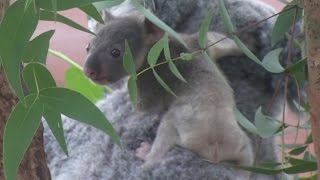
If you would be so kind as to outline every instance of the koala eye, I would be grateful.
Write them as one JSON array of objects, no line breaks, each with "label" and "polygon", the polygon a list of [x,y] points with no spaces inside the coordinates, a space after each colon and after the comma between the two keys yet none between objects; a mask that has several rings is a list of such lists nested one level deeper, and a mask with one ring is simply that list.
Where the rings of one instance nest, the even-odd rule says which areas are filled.
[{"label": "koala eye", "polygon": [[113,49],[111,52],[112,57],[116,58],[120,56],[120,50],[116,49]]},{"label": "koala eye", "polygon": [[87,43],[86,49],[87,53],[88,53],[91,47],[90,42],[88,45]]}]

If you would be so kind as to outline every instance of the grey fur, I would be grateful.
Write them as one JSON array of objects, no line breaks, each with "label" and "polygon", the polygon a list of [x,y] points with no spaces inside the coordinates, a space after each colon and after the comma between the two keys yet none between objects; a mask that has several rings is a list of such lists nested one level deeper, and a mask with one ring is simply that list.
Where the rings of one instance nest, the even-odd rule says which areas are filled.
[{"label": "grey fur", "polygon": [[[158,179],[162,180],[167,179],[239,179],[234,170],[230,166],[219,164],[211,164],[201,160],[193,153],[180,147],[176,147],[169,151],[160,163],[146,169],[141,168],[142,162],[134,156],[135,149],[139,147],[141,142],[154,139],[155,135],[162,113],[146,114],[137,114],[133,113],[128,97],[125,83],[120,83],[120,89],[109,95],[97,105],[103,111],[116,128],[122,139],[125,150],[121,150],[110,142],[108,137],[101,132],[82,124],[64,118],[66,137],[70,154],[69,158],[65,157],[46,126],[45,137],[49,163],[53,179],[62,180],[75,180],[126,179]],[[253,121],[255,110],[261,105],[267,105],[271,98],[273,90],[272,86],[278,77],[270,74],[247,58],[243,56],[237,58],[229,57],[217,62],[229,80],[234,91],[237,106],[243,114]],[[155,0],[156,6],[156,14],[168,24],[180,32],[193,32],[197,31],[201,20],[209,7],[213,7],[218,13],[217,0]],[[252,23],[263,19],[275,13],[272,8],[256,0],[225,0],[229,12],[235,25],[239,28],[245,27]],[[241,34],[243,40],[253,40],[257,42],[259,58],[263,56],[270,48],[270,34],[274,19],[271,19]],[[248,133],[252,143],[254,151],[257,151],[260,141],[261,145],[256,162],[273,161],[277,160],[273,139],[263,139]],[[219,16],[215,16],[211,28],[220,32],[224,29]],[[267,179],[280,179],[280,176],[256,175],[250,179],[262,180]]]}]

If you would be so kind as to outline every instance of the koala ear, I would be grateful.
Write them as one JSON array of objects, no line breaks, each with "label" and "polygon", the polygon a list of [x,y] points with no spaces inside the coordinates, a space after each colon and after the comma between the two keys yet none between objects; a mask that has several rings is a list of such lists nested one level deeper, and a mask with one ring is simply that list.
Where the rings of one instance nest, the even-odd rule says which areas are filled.
[{"label": "koala ear", "polygon": [[102,12],[102,16],[105,22],[107,22],[115,19],[115,18],[109,11],[105,10],[103,11]]},{"label": "koala ear", "polygon": [[144,20],[144,26],[147,33],[152,35],[152,36],[158,40],[161,39],[164,34],[164,31],[157,26],[152,22],[146,18]]}]

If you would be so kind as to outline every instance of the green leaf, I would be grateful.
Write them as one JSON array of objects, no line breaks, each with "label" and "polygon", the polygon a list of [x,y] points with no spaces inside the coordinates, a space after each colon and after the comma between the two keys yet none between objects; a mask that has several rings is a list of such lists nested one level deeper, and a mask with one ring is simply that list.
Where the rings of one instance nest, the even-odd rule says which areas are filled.
[{"label": "green leaf", "polygon": [[[73,21],[72,20],[61,15],[57,13],[55,18],[55,13],[51,11],[44,10],[40,10],[40,20],[47,21],[57,21],[65,24],[69,26],[84,32],[91,33],[89,34],[95,35],[95,34],[86,28]],[[59,2],[58,4],[60,4]]]},{"label": "green leaf", "polygon": [[262,61],[262,66],[268,71],[274,73],[280,73],[284,71],[284,69],[280,63],[279,60],[279,56],[282,51],[282,48],[278,48],[278,49],[273,50],[267,53],[265,56]]},{"label": "green leaf", "polygon": [[68,151],[66,143],[64,136],[63,125],[61,117],[61,114],[56,112],[52,109],[50,107],[46,106],[45,108],[44,106],[44,111],[43,115],[48,125],[54,136],[55,137],[64,153],[68,156]]},{"label": "green leaf", "polygon": [[[95,2],[99,2],[103,1],[110,2],[110,3],[118,0],[66,0],[64,1],[60,1],[58,2],[56,10],[58,11],[65,10],[78,7],[82,7],[93,3]],[[52,5],[51,1],[47,0],[37,0],[37,3],[40,8],[47,10],[53,11],[54,9]]]},{"label": "green leaf", "polygon": [[50,53],[55,56],[68,63],[72,66],[73,66],[81,70],[83,70],[83,68],[73,60],[64,54],[60,52],[50,49],[49,48],[49,53]]},{"label": "green leaf", "polygon": [[317,163],[315,162],[308,162],[300,164],[285,168],[283,168],[283,172],[287,173],[288,174],[295,174],[308,172],[312,171],[316,171],[317,169]]},{"label": "green leaf", "polygon": [[38,21],[38,16],[32,6],[29,6],[25,11],[25,0],[19,0],[12,5],[8,8],[1,23],[0,30],[0,37],[1,41],[0,46],[0,55],[1,63],[7,78],[18,97],[22,101],[24,96],[21,84],[20,75],[20,66],[22,57],[32,35],[37,25]]},{"label": "green leaf", "polygon": [[258,134],[258,131],[254,124],[249,121],[237,108],[234,109],[237,120],[242,127],[243,127],[250,132],[254,134]]},{"label": "green leaf", "polygon": [[224,4],[224,1],[223,0],[219,0],[219,5],[220,15],[221,13],[223,23],[226,29],[229,34],[233,34],[235,31],[235,29],[233,25],[230,17]]},{"label": "green leaf", "polygon": [[31,142],[40,124],[43,111],[43,105],[41,105],[35,95],[30,95],[25,98],[27,107],[20,101],[15,107],[11,113],[6,125],[4,132],[3,155],[4,161],[4,168],[5,176],[7,180],[15,180],[19,165],[23,157],[23,156]]},{"label": "green leaf", "polygon": [[252,60],[258,64],[262,65],[261,61],[252,53],[240,39],[235,35],[232,36],[235,42],[244,54],[250,58]]},{"label": "green leaf", "polygon": [[187,61],[193,60],[193,54],[189,53],[181,53],[180,56],[181,59]]},{"label": "green leaf", "polygon": [[136,80],[137,77],[136,72],[135,65],[132,55],[130,48],[128,44],[127,40],[125,40],[125,52],[123,56],[123,66],[125,70],[130,76]]},{"label": "green leaf", "polygon": [[110,1],[105,1],[93,3],[93,4],[99,12],[106,9],[107,8],[109,8],[113,6],[121,4],[121,3],[125,1],[123,0],[114,0],[112,1],[108,0]]},{"label": "green leaf", "polygon": [[208,13],[205,18],[202,22],[200,27],[198,39],[199,46],[202,48],[205,48],[207,44],[207,32],[209,31],[210,25],[213,15],[213,8],[211,8],[208,12]]},{"label": "green leaf", "polygon": [[306,144],[305,146],[299,147],[294,149],[289,152],[289,154],[294,155],[299,155],[305,151],[307,147]]},{"label": "green leaf", "polygon": [[165,58],[168,62],[168,65],[171,72],[179,79],[184,82],[186,82],[186,81],[178,69],[173,62],[171,58],[171,55],[169,45],[169,41],[168,36],[166,33],[163,38],[164,42],[164,54]]},{"label": "green leaf", "polygon": [[79,93],[68,89],[62,88],[48,88],[40,91],[40,101],[44,104],[52,109],[56,112],[61,113],[71,118],[76,120],[90,125],[107,133],[116,144],[120,145],[120,139],[116,132],[103,113],[89,100],[83,96]]},{"label": "green leaf", "polygon": [[130,77],[128,81],[127,87],[128,85],[128,90],[131,102],[135,105],[137,104],[138,100],[138,95],[137,86],[135,78],[131,77]]},{"label": "green leaf", "polygon": [[305,142],[305,144],[309,144],[313,143],[313,137],[312,133],[310,133],[307,138]]},{"label": "green leaf", "polygon": [[132,0],[131,2],[136,9],[141,13],[149,20],[157,26],[166,32],[167,32],[176,39],[182,44],[186,47],[187,47],[187,45],[178,33],[173,30],[172,28],[167,25],[157,17],[149,10],[145,9],[137,0]]},{"label": "green leaf", "polygon": [[262,113],[261,107],[260,106],[255,115],[255,125],[258,130],[259,135],[263,138],[267,138],[272,136],[277,132],[281,125],[277,122],[271,118],[266,116]]},{"label": "green leaf", "polygon": [[86,14],[90,16],[98,22],[102,24],[104,24],[104,20],[102,18],[100,14],[94,5],[90,4],[91,5],[82,6],[84,7],[79,7],[79,9],[86,13]]},{"label": "green leaf", "polygon": [[158,60],[161,53],[164,48],[165,42],[163,38],[158,41],[158,42],[153,45],[148,54],[147,59],[150,66],[152,67],[157,63],[157,59]]},{"label": "green leaf", "polygon": [[80,93],[87,98],[92,102],[95,103],[103,98],[105,94],[105,88],[94,83],[87,78],[84,74],[82,70],[77,68],[73,66],[66,71],[65,76],[65,83],[67,88],[76,91]]},{"label": "green leaf", "polygon": [[51,30],[41,34],[32,40],[28,45],[25,53],[23,57],[23,61],[26,63],[35,62],[45,63],[47,56],[49,46],[49,42],[55,31],[53,30]]},{"label": "green leaf", "polygon": [[305,73],[306,68],[307,58],[303,58],[305,59],[300,60],[293,64],[288,67],[285,71],[287,73],[298,81],[299,84],[303,84],[301,83],[305,82],[306,76],[306,71]]},{"label": "green leaf", "polygon": [[[289,31],[290,28],[293,24],[296,8],[297,8],[296,21],[300,21],[298,20],[301,19],[302,13],[302,9],[298,8],[296,7],[281,13],[278,17],[275,23],[271,36],[271,45],[273,46],[280,40],[285,37],[285,33]],[[288,4],[284,9],[285,10],[292,7],[292,4]]]},{"label": "green leaf", "polygon": [[56,87],[56,84],[51,74],[48,70],[43,64],[37,63],[29,63],[23,70],[23,78],[28,88],[30,93],[37,93],[41,90],[50,87]]},{"label": "green leaf", "polygon": [[177,97],[173,91],[171,89],[162,79],[155,70],[155,69],[152,68],[153,73],[156,79],[163,88],[172,95],[176,97]]},{"label": "green leaf", "polygon": [[273,169],[262,167],[245,166],[244,166],[236,166],[239,167],[241,169],[248,171],[257,173],[262,174],[266,174],[270,175],[277,174],[281,172],[281,170],[277,169]]},{"label": "green leaf", "polygon": [[317,161],[316,157],[308,151],[307,150],[304,154],[303,160],[315,162]]}]

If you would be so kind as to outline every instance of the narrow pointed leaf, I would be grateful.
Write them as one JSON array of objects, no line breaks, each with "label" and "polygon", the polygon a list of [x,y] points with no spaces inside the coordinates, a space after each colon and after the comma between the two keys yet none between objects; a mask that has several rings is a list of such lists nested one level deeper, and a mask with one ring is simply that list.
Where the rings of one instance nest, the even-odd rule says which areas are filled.
[{"label": "narrow pointed leaf", "polygon": [[289,75],[293,77],[297,80],[299,84],[303,84],[301,83],[305,82],[306,76],[306,72],[305,72],[306,70],[307,58],[305,58],[303,59],[298,61],[290,66],[285,70]]},{"label": "narrow pointed leaf", "polygon": [[61,113],[67,116],[80,122],[82,122],[101,130],[110,136],[113,141],[120,146],[120,139],[115,130],[109,122],[103,113],[89,100],[83,96],[79,93],[68,89],[62,88],[48,88],[40,91],[40,100],[44,105],[49,107],[56,112]]},{"label": "narrow pointed leaf", "polygon": [[36,98],[36,95],[30,95],[25,98],[26,106],[23,105],[21,101],[16,105],[14,109],[11,113],[6,125],[4,132],[3,156],[4,160],[4,168],[5,176],[7,180],[15,180],[19,165],[23,157],[23,156],[31,142],[40,124],[43,111],[43,107]]},{"label": "narrow pointed leaf", "polygon": [[171,89],[162,79],[154,69],[152,69],[154,75],[156,79],[163,88],[172,95],[176,97],[177,97],[173,91]]},{"label": "narrow pointed leaf", "polygon": [[4,69],[7,78],[11,86],[21,101],[24,96],[23,93],[20,77],[20,65],[22,57],[32,35],[37,25],[38,21],[38,16],[34,10],[33,6],[29,6],[25,11],[25,0],[19,0],[9,7],[1,23],[0,30],[0,41],[1,39],[0,48],[0,55],[1,63]]},{"label": "narrow pointed leaf", "polygon": [[244,128],[250,132],[254,134],[258,134],[258,131],[254,124],[249,121],[236,107],[235,110],[235,114],[240,125]]},{"label": "narrow pointed leaf", "polygon": [[93,4],[99,12],[106,9],[106,8],[110,8],[110,7],[118,5],[122,3],[123,2],[125,1],[123,0],[114,0],[112,1],[108,0],[110,1],[105,1],[93,3]]},{"label": "narrow pointed leaf", "polygon": [[95,35],[95,34],[86,28],[75,22],[70,19],[63,16],[58,13],[55,16],[55,13],[51,11],[44,10],[40,10],[40,20],[47,21],[57,21],[65,24],[69,26],[84,32],[91,33],[89,34]]},{"label": "narrow pointed leaf", "polygon": [[125,41],[125,52],[123,56],[123,66],[126,72],[135,79],[137,78],[135,65],[132,55],[129,45],[126,39]]},{"label": "narrow pointed leaf", "polygon": [[[98,2],[104,1],[112,3],[110,2],[118,1],[116,0],[66,0],[64,1],[60,1],[57,3],[57,7],[56,10],[58,11],[65,10],[73,8],[85,6],[93,3]],[[49,0],[37,0],[37,3],[39,7],[43,9],[52,11],[54,10],[52,2]]]},{"label": "narrow pointed leaf", "polygon": [[158,42],[153,45],[148,54],[147,59],[150,66],[152,67],[157,63],[157,59],[158,60],[161,53],[164,47],[164,42],[163,38],[158,41]]},{"label": "narrow pointed leaf", "polygon": [[280,173],[282,171],[279,169],[273,169],[262,167],[245,166],[236,166],[239,167],[241,169],[248,171],[257,173],[262,174],[266,174],[271,175]]},{"label": "narrow pointed leaf", "polygon": [[306,162],[308,163],[304,163],[293,166],[292,167],[284,168],[283,171],[284,172],[288,174],[295,174],[308,172],[312,171],[316,171],[317,169],[317,163],[315,162]]},{"label": "narrow pointed leaf", "polygon": [[128,90],[131,102],[135,105],[137,104],[138,100],[138,94],[136,80],[134,78],[130,77],[128,81]]},{"label": "narrow pointed leaf", "polygon": [[222,16],[222,20],[225,27],[228,33],[231,34],[235,32],[235,29],[233,25],[230,17],[224,4],[224,0],[219,0],[219,5],[220,15]]},{"label": "narrow pointed leaf", "polygon": [[145,9],[137,0],[132,0],[131,2],[136,9],[141,13],[149,20],[157,26],[166,32],[167,32],[172,36],[175,38],[182,44],[186,47],[187,47],[187,45],[178,33],[173,30],[172,28],[167,25],[157,17],[149,10]]},{"label": "narrow pointed leaf", "polygon": [[47,56],[49,46],[49,42],[54,33],[54,30],[51,30],[41,34],[32,40],[28,45],[25,53],[23,57],[23,61],[26,63],[35,62],[39,62],[45,64],[45,63]]},{"label": "narrow pointed leaf", "polygon": [[199,46],[202,48],[205,48],[207,44],[207,32],[209,31],[210,25],[213,15],[213,8],[210,8],[209,12],[208,10],[208,13],[205,18],[202,22],[200,27],[198,39]]},{"label": "narrow pointed leaf", "polygon": [[272,118],[265,116],[262,112],[261,107],[256,111],[255,118],[255,125],[258,130],[259,135],[264,138],[270,137],[274,135],[279,129],[281,125],[277,122],[272,119]]},{"label": "narrow pointed leaf", "polygon": [[56,87],[56,84],[51,74],[48,70],[43,64],[37,63],[29,63],[23,70],[23,78],[28,88],[30,93],[37,93],[41,90],[50,87]]},{"label": "narrow pointed leaf", "polygon": [[60,146],[64,153],[68,156],[68,151],[66,143],[64,136],[63,125],[61,117],[61,114],[56,112],[52,109],[50,107],[46,106],[45,108],[44,106],[44,111],[43,115],[51,131],[58,142]]},{"label": "narrow pointed leaf", "polygon": [[67,70],[65,74],[65,84],[67,88],[76,91],[80,93],[90,100],[91,102],[95,103],[103,98],[106,92],[106,89],[102,86],[100,86],[94,83],[84,75],[83,71],[73,66]]},{"label": "narrow pointed leaf", "polygon": [[278,49],[273,50],[267,53],[263,59],[262,62],[263,67],[268,71],[274,73],[280,73],[284,71],[284,69],[280,63],[279,60],[279,56],[282,51],[282,48],[278,48]]},{"label": "narrow pointed leaf", "polygon": [[299,155],[305,151],[307,147],[308,146],[301,146],[303,147],[299,147],[294,149],[289,152],[289,154],[294,155]]},{"label": "narrow pointed leaf", "polygon": [[102,18],[100,14],[94,5],[90,4],[91,5],[87,5],[85,6],[79,7],[79,9],[86,13],[86,14],[94,19],[98,22],[102,24],[104,24],[104,20]]},{"label": "narrow pointed leaf", "polygon": [[181,60],[189,61],[194,59],[193,54],[189,53],[181,53],[180,56]]},{"label": "narrow pointed leaf", "polygon": [[171,72],[179,79],[184,82],[186,82],[185,78],[182,75],[178,69],[173,62],[171,58],[171,54],[170,51],[168,35],[166,33],[164,37],[163,36],[164,44],[164,54],[165,58],[168,62],[168,65]]},{"label": "narrow pointed leaf", "polygon": [[271,45],[273,46],[281,39],[285,37],[285,33],[287,33],[293,24],[296,11],[296,8],[297,8],[296,21],[300,21],[298,20],[301,19],[302,13],[302,9],[297,7],[295,8],[292,8],[292,5],[293,4],[289,4],[283,9],[285,10],[289,8],[291,8],[293,9],[291,9],[283,12],[279,15],[275,23],[274,27],[272,31],[271,38]]},{"label": "narrow pointed leaf", "polygon": [[252,60],[258,64],[262,65],[260,64],[262,64],[260,60],[250,51],[248,47],[246,47],[246,45],[235,35],[232,36],[235,42],[244,54],[250,58]]}]

